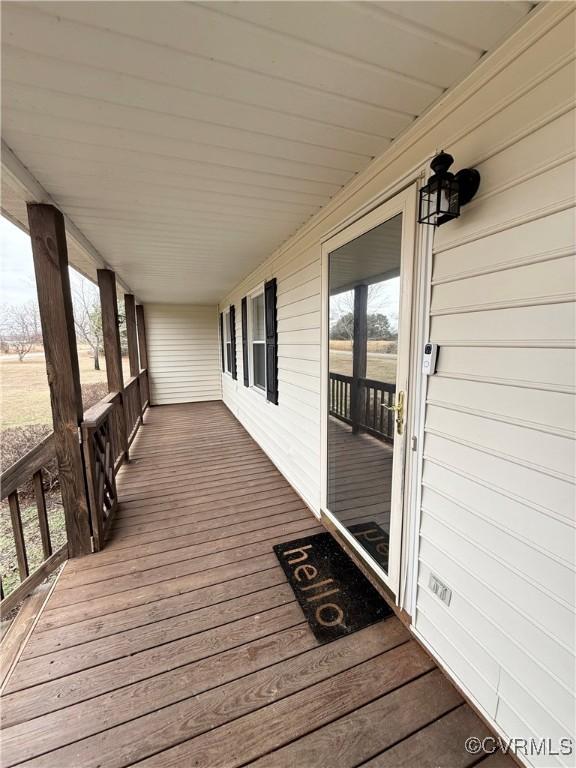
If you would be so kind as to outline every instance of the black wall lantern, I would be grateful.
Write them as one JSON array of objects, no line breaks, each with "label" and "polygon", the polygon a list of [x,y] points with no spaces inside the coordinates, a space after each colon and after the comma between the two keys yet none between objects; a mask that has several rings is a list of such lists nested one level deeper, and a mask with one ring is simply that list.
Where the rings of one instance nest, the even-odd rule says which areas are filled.
[{"label": "black wall lantern", "polygon": [[454,174],[448,170],[455,160],[451,155],[443,151],[431,161],[431,167],[434,173],[430,176],[426,185],[420,189],[419,223],[439,226],[448,221],[459,217],[461,207],[469,202],[477,192],[480,182],[480,173],[475,169],[463,169]]}]

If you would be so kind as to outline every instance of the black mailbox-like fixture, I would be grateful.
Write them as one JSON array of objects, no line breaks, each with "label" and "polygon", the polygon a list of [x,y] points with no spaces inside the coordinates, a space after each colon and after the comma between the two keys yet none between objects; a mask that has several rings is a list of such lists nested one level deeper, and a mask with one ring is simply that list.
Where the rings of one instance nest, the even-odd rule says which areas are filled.
[{"label": "black mailbox-like fixture", "polygon": [[480,173],[475,169],[463,169],[454,174],[449,170],[455,159],[449,154],[443,151],[431,161],[431,167],[434,173],[430,176],[426,185],[420,189],[419,223],[435,226],[439,226],[451,220],[459,217],[461,207],[469,202],[477,192],[480,182]]}]

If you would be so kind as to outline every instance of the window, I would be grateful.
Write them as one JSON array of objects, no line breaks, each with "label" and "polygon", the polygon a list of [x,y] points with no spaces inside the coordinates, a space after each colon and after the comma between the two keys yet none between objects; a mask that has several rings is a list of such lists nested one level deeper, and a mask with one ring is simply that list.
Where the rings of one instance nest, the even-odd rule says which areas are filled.
[{"label": "window", "polygon": [[225,371],[232,374],[232,345],[231,336],[230,313],[229,308],[224,314],[223,331],[224,329],[224,353]]},{"label": "window", "polygon": [[263,291],[250,297],[250,336],[251,358],[251,382],[253,386],[266,392],[266,345],[265,322],[265,311],[264,294]]}]

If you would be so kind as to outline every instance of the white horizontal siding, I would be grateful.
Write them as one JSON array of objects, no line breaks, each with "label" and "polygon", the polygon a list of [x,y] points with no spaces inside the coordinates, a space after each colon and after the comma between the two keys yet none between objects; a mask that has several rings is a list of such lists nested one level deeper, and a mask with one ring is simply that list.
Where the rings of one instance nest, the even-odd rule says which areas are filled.
[{"label": "white horizontal siding", "polygon": [[[485,62],[486,72],[455,89],[303,229],[240,284],[222,302],[236,304],[258,284],[274,276],[278,279],[279,405],[275,407],[242,385],[241,357],[238,383],[225,378],[224,400],[315,511],[320,505],[320,261],[322,241],[373,206],[378,196],[442,147],[454,155],[457,167],[477,166],[483,178],[479,194],[458,219],[436,232],[431,287],[430,336],[441,345],[437,375],[429,380],[423,452],[423,483],[415,628],[430,649],[493,723],[511,738],[565,734],[573,724],[574,638],[574,395],[575,391],[574,134],[574,16],[559,3],[537,11],[518,37]],[[432,571],[454,591],[450,608],[430,593],[427,582]],[[553,759],[547,765],[566,765],[566,758]],[[533,766],[546,765],[542,758],[534,757]]]},{"label": "white horizontal siding", "polygon": [[220,362],[217,307],[164,304],[145,304],[151,399],[153,405],[214,400],[221,398]]}]

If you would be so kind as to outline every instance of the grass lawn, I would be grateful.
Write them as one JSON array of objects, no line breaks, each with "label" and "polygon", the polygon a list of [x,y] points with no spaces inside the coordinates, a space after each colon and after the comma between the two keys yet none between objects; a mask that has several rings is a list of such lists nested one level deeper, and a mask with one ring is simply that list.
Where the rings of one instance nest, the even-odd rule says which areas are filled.
[{"label": "grass lawn", "polygon": [[[14,356],[0,356],[0,394],[2,407],[0,427],[5,428],[34,424],[51,424],[51,411],[45,361],[43,353],[32,353],[21,362]],[[96,371],[92,360],[86,348],[79,348],[78,352],[80,369],[80,376],[82,385],[106,383],[106,374],[104,357],[100,359],[101,371]],[[125,380],[129,377],[127,358],[123,358]]]},{"label": "grass lawn", "polygon": [[[388,354],[377,352],[368,352],[367,361],[367,378],[394,384],[396,380],[396,354]],[[352,351],[337,349],[333,349],[331,344],[329,356],[330,361],[329,366],[331,372],[338,373],[349,376],[352,376]]]}]

